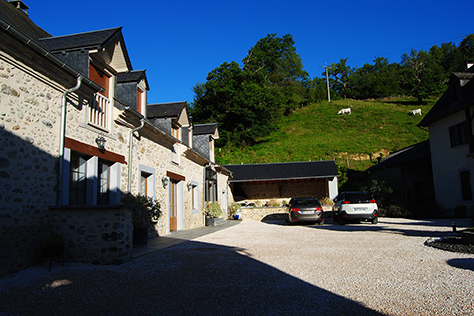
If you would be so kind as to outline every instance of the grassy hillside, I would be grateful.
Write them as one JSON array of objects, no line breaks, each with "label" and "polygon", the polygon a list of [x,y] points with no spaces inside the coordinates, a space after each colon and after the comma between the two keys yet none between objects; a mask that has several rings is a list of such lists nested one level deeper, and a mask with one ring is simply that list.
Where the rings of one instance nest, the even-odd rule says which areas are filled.
[{"label": "grassy hillside", "polygon": [[[379,156],[385,157],[390,153],[421,141],[428,139],[428,131],[415,126],[422,120],[421,116],[411,116],[407,113],[413,109],[421,108],[424,116],[437,100],[432,100],[421,106],[414,104],[413,100],[394,99],[386,101],[375,100],[371,101],[338,100],[334,101],[317,103],[298,110],[281,121],[276,132],[263,139],[256,145],[243,148],[226,148],[218,149],[216,153],[217,159],[223,164],[291,162],[296,161],[335,160],[338,166],[347,166],[351,169],[364,170],[376,162]],[[340,109],[348,107],[352,104],[352,115],[336,115]]]}]

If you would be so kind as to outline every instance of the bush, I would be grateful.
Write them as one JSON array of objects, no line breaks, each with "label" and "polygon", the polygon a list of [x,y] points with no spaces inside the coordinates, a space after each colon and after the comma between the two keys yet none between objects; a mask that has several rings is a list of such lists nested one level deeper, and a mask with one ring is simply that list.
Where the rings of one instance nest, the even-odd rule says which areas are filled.
[{"label": "bush", "polygon": [[215,218],[219,217],[222,213],[221,207],[217,201],[213,201],[215,202],[209,203],[207,204],[204,212],[206,216],[212,217]]},{"label": "bush", "polygon": [[139,194],[135,195],[128,193],[121,198],[122,204],[128,205],[132,205],[132,221],[134,229],[146,228],[148,229],[154,227],[155,222],[159,219],[162,213],[160,204],[154,200],[150,197]]},{"label": "bush", "polygon": [[363,188],[364,191],[368,191],[372,197],[377,202],[378,206],[383,208],[387,208],[392,207],[391,202],[394,190],[389,182],[382,180],[383,181],[375,180],[371,180],[370,186]]},{"label": "bush", "polygon": [[407,210],[401,206],[397,205],[390,205],[386,207],[384,207],[379,209],[379,216],[394,217],[403,218],[407,218],[411,217],[411,213]]}]

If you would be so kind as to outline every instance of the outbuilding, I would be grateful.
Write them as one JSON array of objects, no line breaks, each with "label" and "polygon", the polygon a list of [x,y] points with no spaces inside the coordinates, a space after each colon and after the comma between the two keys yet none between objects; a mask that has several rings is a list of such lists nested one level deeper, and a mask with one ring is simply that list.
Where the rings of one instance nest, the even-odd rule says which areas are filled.
[{"label": "outbuilding", "polygon": [[299,197],[306,196],[315,197],[321,200],[325,198],[333,199],[338,193],[338,187],[337,183],[338,171],[334,160],[328,161],[291,162],[281,163],[253,164],[227,165],[225,167],[232,172],[233,176],[229,181],[233,196],[235,201],[240,203],[244,202],[250,203],[263,204],[275,202],[284,203],[292,197]]}]

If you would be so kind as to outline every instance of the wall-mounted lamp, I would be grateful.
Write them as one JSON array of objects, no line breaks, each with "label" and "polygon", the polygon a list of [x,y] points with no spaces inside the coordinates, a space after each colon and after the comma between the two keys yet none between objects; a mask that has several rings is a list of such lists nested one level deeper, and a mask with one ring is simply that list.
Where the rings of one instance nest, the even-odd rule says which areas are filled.
[{"label": "wall-mounted lamp", "polygon": [[161,179],[163,187],[166,187],[167,186],[169,181],[167,177],[162,177],[162,179]]},{"label": "wall-mounted lamp", "polygon": [[96,142],[99,149],[104,150],[105,148],[106,139],[102,136],[100,135],[95,139],[95,143]]},{"label": "wall-mounted lamp", "polygon": [[190,191],[191,190],[193,186],[191,182],[189,182],[188,181],[187,186],[188,191]]}]

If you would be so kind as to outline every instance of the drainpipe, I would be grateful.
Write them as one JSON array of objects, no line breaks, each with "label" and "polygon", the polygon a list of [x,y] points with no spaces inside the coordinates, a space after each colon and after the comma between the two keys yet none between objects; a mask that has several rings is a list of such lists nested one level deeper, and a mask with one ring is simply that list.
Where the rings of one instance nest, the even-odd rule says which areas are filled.
[{"label": "drainpipe", "polygon": [[129,152],[128,171],[128,184],[127,189],[128,193],[131,193],[131,182],[132,170],[132,166],[133,138],[133,133],[137,131],[144,127],[145,121],[144,119],[140,119],[141,123],[141,125],[130,132],[129,141]]},{"label": "drainpipe", "polygon": [[72,88],[65,91],[62,96],[61,111],[61,120],[60,135],[59,158],[60,158],[59,165],[59,176],[58,205],[63,205],[62,194],[63,196],[63,175],[64,153],[65,136],[66,122],[66,110],[67,96],[68,94],[78,90],[80,88],[83,78],[82,74],[77,77],[77,82],[76,86]]}]

